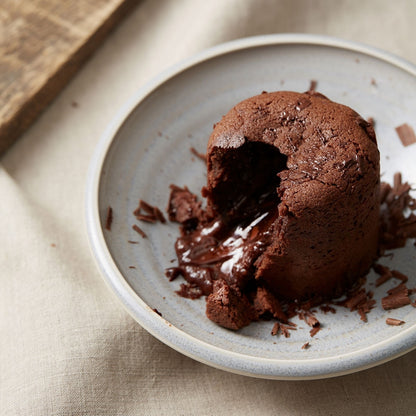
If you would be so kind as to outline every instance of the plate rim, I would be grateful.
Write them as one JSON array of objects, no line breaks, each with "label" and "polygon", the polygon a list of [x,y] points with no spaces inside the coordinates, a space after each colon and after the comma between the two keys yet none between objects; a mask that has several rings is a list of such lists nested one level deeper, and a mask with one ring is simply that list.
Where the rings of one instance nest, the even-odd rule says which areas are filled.
[{"label": "plate rim", "polygon": [[[376,366],[405,354],[416,348],[416,328],[410,327],[387,339],[353,352],[334,357],[297,360],[261,358],[231,351],[215,346],[186,333],[155,313],[151,307],[145,303],[126,281],[109,252],[99,218],[99,188],[104,164],[111,145],[119,130],[134,110],[144,99],[161,85],[186,70],[210,59],[241,50],[273,45],[277,46],[301,44],[305,45],[330,47],[347,50],[370,56],[402,69],[416,77],[416,65],[391,53],[360,43],[324,35],[301,34],[297,33],[289,34],[284,33],[255,36],[238,39],[214,46],[185,59],[163,71],[146,83],[133,94],[120,109],[104,131],[95,149],[88,169],[85,193],[85,217],[88,240],[94,258],[105,282],[127,311],[142,327],[162,342],[181,353],[198,361],[220,369],[247,376],[280,380],[300,380],[328,378],[352,373]],[[296,370],[294,375],[294,367],[302,366],[303,371]],[[339,363],[341,358],[348,358],[343,365]],[[337,371],[330,370],[337,363]],[[401,342],[404,337],[407,342]]]}]

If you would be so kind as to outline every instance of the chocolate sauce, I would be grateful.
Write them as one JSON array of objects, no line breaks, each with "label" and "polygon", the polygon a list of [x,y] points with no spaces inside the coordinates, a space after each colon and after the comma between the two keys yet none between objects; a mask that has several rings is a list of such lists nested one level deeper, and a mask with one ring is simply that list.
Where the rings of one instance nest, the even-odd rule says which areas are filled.
[{"label": "chocolate sauce", "polygon": [[271,231],[275,216],[268,211],[263,210],[269,203],[264,206],[260,205],[259,209],[254,218],[232,226],[228,225],[220,218],[216,218],[210,223],[178,238],[175,247],[179,263],[177,267],[166,269],[166,275],[172,280],[180,274],[192,285],[200,287],[204,295],[212,293],[213,280],[224,279],[231,287],[242,289],[254,274],[254,263],[268,245],[272,235]]}]

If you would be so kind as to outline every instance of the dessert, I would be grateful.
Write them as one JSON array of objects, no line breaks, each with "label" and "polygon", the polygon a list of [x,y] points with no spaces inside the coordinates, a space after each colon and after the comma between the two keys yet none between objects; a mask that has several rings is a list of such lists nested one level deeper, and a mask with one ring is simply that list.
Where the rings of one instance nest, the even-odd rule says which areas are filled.
[{"label": "dessert", "polygon": [[207,296],[207,316],[218,324],[231,329],[238,329],[257,319],[273,317],[284,323],[288,321],[288,304],[307,302],[314,304],[340,296],[366,275],[378,254],[380,222],[380,194],[379,154],[373,128],[351,108],[333,102],[319,93],[311,91],[302,94],[293,92],[263,93],[237,104],[215,127],[208,143],[207,156],[207,184],[202,191],[207,203],[206,207],[186,188],[172,186],[168,210],[170,219],[181,223],[181,235],[175,244],[179,265],[166,271],[171,280],[180,274],[189,282],[181,286],[180,295],[190,297]]}]

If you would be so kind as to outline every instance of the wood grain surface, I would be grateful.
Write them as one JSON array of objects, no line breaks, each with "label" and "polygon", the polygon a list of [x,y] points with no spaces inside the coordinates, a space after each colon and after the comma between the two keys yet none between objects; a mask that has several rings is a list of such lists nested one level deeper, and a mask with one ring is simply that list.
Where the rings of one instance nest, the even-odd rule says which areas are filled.
[{"label": "wood grain surface", "polygon": [[137,4],[140,0],[0,0],[0,155],[21,135],[67,83],[83,63],[98,46],[111,29]]}]

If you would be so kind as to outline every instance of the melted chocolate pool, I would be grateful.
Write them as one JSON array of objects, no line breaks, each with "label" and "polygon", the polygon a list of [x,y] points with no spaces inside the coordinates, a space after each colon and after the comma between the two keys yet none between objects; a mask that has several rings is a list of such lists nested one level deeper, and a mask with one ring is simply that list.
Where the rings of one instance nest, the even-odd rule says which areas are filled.
[{"label": "melted chocolate pool", "polygon": [[[279,181],[277,174],[285,167],[286,159],[275,147],[261,143],[248,143],[233,151],[224,153],[223,157],[231,160],[226,163],[220,158],[214,162],[221,166],[227,166],[226,176],[228,180],[221,183],[212,197],[218,201],[218,212],[208,214],[209,221],[189,221],[183,224],[182,236],[178,238],[175,247],[178,260],[178,266],[166,270],[166,275],[172,280],[179,275],[183,276],[190,285],[178,292],[181,296],[193,298],[212,293],[214,281],[222,279],[230,286],[239,290],[245,289],[254,278],[256,261],[268,246],[275,230],[273,226],[278,216],[277,207],[280,201],[277,192]],[[180,200],[191,201],[190,197],[183,194],[183,198],[176,198],[174,212],[184,211],[184,207],[180,205]],[[189,212],[196,209],[186,206]]]}]

